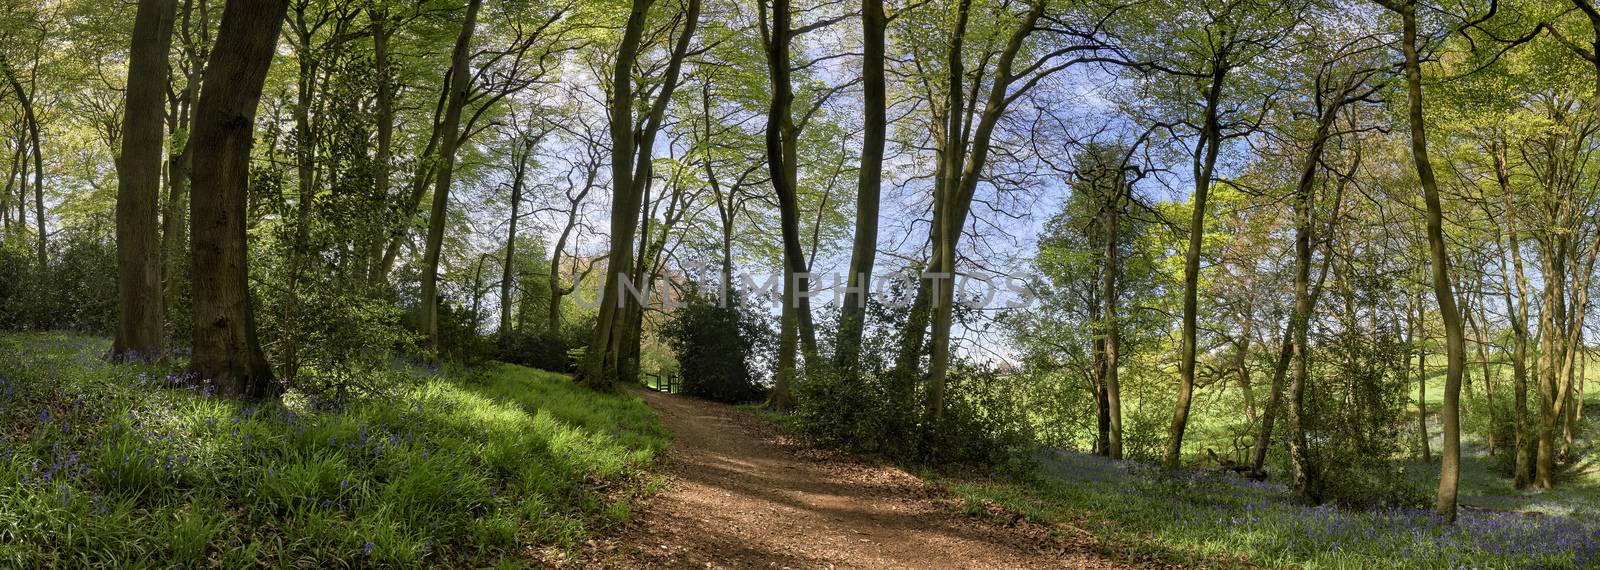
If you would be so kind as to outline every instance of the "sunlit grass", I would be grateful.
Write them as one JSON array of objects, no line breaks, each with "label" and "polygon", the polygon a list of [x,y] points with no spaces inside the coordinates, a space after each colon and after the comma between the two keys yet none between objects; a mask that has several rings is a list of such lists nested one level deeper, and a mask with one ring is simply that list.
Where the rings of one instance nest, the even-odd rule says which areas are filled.
[{"label": "sunlit grass", "polygon": [[1184,470],[1169,473],[1144,465],[1064,452],[1038,473],[1011,478],[942,477],[970,515],[987,516],[995,506],[1044,526],[1062,523],[1092,532],[1107,552],[1134,559],[1148,558],[1207,567],[1253,566],[1331,569],[1384,568],[1588,568],[1600,562],[1600,514],[1591,507],[1563,516],[1533,515],[1516,512],[1461,511],[1457,525],[1445,525],[1428,510],[1415,508],[1346,508],[1336,505],[1309,506],[1293,499],[1282,486],[1252,482],[1221,471]]},{"label": "sunlit grass", "polygon": [[170,365],[111,365],[99,359],[108,346],[103,339],[61,334],[0,336],[0,567],[120,566],[296,566],[306,564],[361,566],[470,566],[535,563],[542,548],[570,549],[597,527],[629,517],[629,497],[654,482],[641,472],[666,443],[666,433],[648,407],[631,395],[602,395],[579,388],[563,376],[503,364],[467,375],[398,370],[392,380],[404,386],[396,397],[319,410],[293,393],[280,404],[254,405],[213,398]]}]

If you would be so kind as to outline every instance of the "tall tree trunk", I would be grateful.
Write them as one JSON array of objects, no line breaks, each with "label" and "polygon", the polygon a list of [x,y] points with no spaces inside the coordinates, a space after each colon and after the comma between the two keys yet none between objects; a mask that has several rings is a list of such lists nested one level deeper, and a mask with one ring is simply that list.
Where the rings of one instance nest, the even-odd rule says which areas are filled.
[{"label": "tall tree trunk", "polygon": [[[926,424],[932,427],[942,418],[945,382],[948,366],[951,322],[953,315],[953,272],[955,254],[952,244],[958,241],[961,227],[956,225],[953,212],[960,190],[960,180],[966,145],[963,139],[963,120],[968,113],[968,103],[964,102],[965,77],[963,45],[970,15],[971,0],[960,0],[948,58],[947,110],[945,133],[947,140],[943,150],[941,171],[944,176],[943,184],[936,190],[932,233],[936,235],[930,272],[923,276],[930,291],[927,309],[932,325],[932,342],[926,403]],[[919,316],[913,313],[913,321]]]},{"label": "tall tree trunk", "polygon": [[484,254],[479,256],[476,264],[472,289],[472,302],[470,314],[470,330],[473,335],[478,335],[481,327],[481,316],[482,300],[485,290],[483,282],[483,271],[488,255]]},{"label": "tall tree trunk", "polygon": [[[369,11],[373,40],[373,64],[376,75],[375,113],[376,129],[376,147],[374,159],[374,186],[379,196],[389,196],[393,171],[393,142],[395,123],[394,99],[395,83],[394,73],[390,58],[389,40],[392,33],[386,3],[376,2]],[[368,281],[377,282],[383,247],[382,234],[376,234],[366,238],[368,251],[362,260],[366,267]]]},{"label": "tall tree trunk", "polygon": [[[788,0],[771,0],[770,24],[763,16],[763,25],[767,42],[767,60],[772,92],[765,132],[765,145],[771,180],[779,208],[784,264],[784,320],[794,320],[794,329],[808,364],[815,364],[816,343],[810,307],[808,263],[802,246],[799,226],[797,141],[799,133],[792,116],[793,94],[791,80],[790,43],[792,39],[791,16]],[[790,383],[798,378],[795,360],[788,355],[780,353],[777,382],[782,385],[775,388],[770,404],[774,409],[782,410],[792,406]],[[766,0],[758,0],[758,8],[765,12]],[[789,346],[789,342],[780,342],[780,348]]]},{"label": "tall tree trunk", "polygon": [[1564,460],[1569,458],[1575,435],[1575,427],[1582,404],[1580,376],[1583,372],[1583,367],[1586,363],[1586,352],[1580,343],[1576,344],[1573,350],[1577,351],[1576,362],[1573,372],[1568,374],[1567,383],[1567,392],[1577,397],[1567,397],[1564,415],[1562,433],[1562,441],[1557,455]]},{"label": "tall tree trunk", "polygon": [[1559,430],[1561,375],[1566,348],[1564,344],[1565,332],[1562,328],[1567,310],[1565,300],[1566,253],[1565,236],[1543,237],[1541,265],[1544,287],[1540,318],[1540,341],[1539,371],[1541,390],[1539,425],[1535,449],[1534,486],[1541,489],[1550,489],[1555,487],[1555,433]]},{"label": "tall tree trunk", "polygon": [[[1016,79],[1014,64],[1027,38],[1035,31],[1045,9],[1044,0],[1035,0],[1010,35],[994,66],[994,75],[976,128],[971,131],[969,153],[963,158],[964,137],[953,135],[945,147],[946,179],[940,200],[945,208],[935,208],[935,218],[941,227],[936,231],[940,242],[934,249],[939,264],[932,277],[944,280],[943,286],[933,287],[933,319],[926,420],[927,429],[937,430],[942,420],[945,386],[950,360],[951,331],[953,323],[956,251],[979,181],[983,176],[994,130],[1009,104],[1020,93],[1013,93],[1011,88]],[[967,132],[963,119],[968,114],[959,94],[966,74],[955,71],[962,52],[958,41],[952,47],[950,83],[952,91],[947,135]],[[969,2],[963,1],[958,19],[956,37],[964,36]]]},{"label": "tall tree trunk", "polygon": [[[1269,399],[1261,415],[1261,425],[1257,435],[1251,467],[1255,471],[1262,471],[1270,448],[1276,415],[1280,412],[1290,365],[1294,354],[1294,325],[1292,315],[1290,321],[1285,323],[1280,343],[1280,349],[1274,366],[1269,388]],[[1317,278],[1310,292],[1311,309],[1315,309],[1329,273],[1333,255],[1324,255]],[[1338,217],[1337,211],[1329,218],[1335,221]],[[1322,241],[1327,248],[1328,239]]]},{"label": "tall tree trunk", "polygon": [[1426,326],[1425,314],[1419,301],[1417,309],[1417,324],[1419,331],[1416,341],[1417,366],[1418,378],[1417,410],[1418,416],[1418,434],[1421,454],[1425,463],[1432,463],[1431,439],[1427,424],[1426,389],[1427,378],[1426,349],[1426,338],[1420,331]]},{"label": "tall tree trunk", "polygon": [[1096,439],[1093,449],[1095,454],[1110,457],[1111,453],[1111,420],[1108,389],[1105,381],[1106,361],[1105,342],[1103,338],[1097,338],[1092,343],[1093,359],[1092,388],[1094,395],[1097,425],[1096,434]]},{"label": "tall tree trunk", "polygon": [[1205,111],[1200,140],[1195,151],[1193,207],[1190,221],[1188,246],[1185,256],[1178,393],[1163,462],[1169,468],[1178,467],[1181,461],[1182,445],[1193,395],[1197,349],[1197,299],[1207,200],[1221,143],[1219,118],[1222,90],[1229,67],[1213,61],[1210,77],[1210,84],[1206,93]]},{"label": "tall tree trunk", "polygon": [[1313,196],[1316,174],[1328,128],[1332,123],[1333,113],[1325,114],[1319,125],[1319,131],[1297,185],[1294,207],[1296,220],[1295,245],[1294,307],[1289,329],[1292,340],[1293,370],[1288,393],[1288,417],[1290,424],[1289,449],[1296,493],[1315,502],[1320,500],[1319,470],[1312,460],[1306,434],[1304,403],[1310,356],[1308,334],[1315,303],[1310,290],[1310,273],[1312,260]]},{"label": "tall tree trunk", "polygon": [[48,268],[48,229],[43,184],[42,146],[40,135],[40,128],[32,110],[32,102],[26,104],[27,113],[30,117],[27,121],[33,149],[34,202],[37,231],[37,258],[39,269],[44,270]]},{"label": "tall tree trunk", "polygon": [[437,284],[442,246],[449,202],[449,191],[453,176],[456,148],[460,135],[459,129],[462,112],[471,94],[470,50],[478,13],[482,5],[482,0],[469,0],[461,29],[453,49],[449,100],[442,125],[439,165],[429,221],[421,283],[421,301],[419,327],[427,339],[428,346],[435,351],[438,347],[438,297]]},{"label": "tall tree trunk", "polygon": [[428,182],[437,168],[437,149],[442,138],[443,118],[451,98],[453,75],[447,73],[435,106],[432,122],[433,127],[427,142],[422,151],[418,154],[409,187],[409,195],[403,198],[403,202],[397,209],[396,218],[387,237],[388,241],[376,268],[370,277],[373,282],[380,282],[387,278],[398,258],[399,253],[410,231],[410,222],[419,212],[428,187]]},{"label": "tall tree trunk", "polygon": [[883,157],[887,128],[887,102],[885,73],[884,69],[887,21],[883,0],[862,0],[863,47],[864,128],[858,182],[855,236],[847,281],[848,289],[841,309],[838,338],[835,344],[835,365],[842,369],[851,369],[859,364],[859,353],[865,320],[866,301],[869,295],[876,254],[880,200],[883,171]]},{"label": "tall tree trunk", "polygon": [[689,0],[684,12],[683,27],[669,57],[669,61],[643,127],[635,138],[633,70],[637,58],[651,0],[634,0],[618,51],[613,72],[611,98],[609,104],[609,127],[612,146],[612,179],[613,189],[610,248],[596,327],[578,374],[580,381],[593,389],[615,390],[618,380],[620,351],[624,344],[626,303],[622,282],[634,260],[634,244],[645,184],[651,177],[651,149],[669,101],[676,87],[684,58],[699,23],[701,0]]},{"label": "tall tree trunk", "polygon": [[281,392],[257,340],[247,276],[248,262],[246,232],[248,173],[255,115],[286,12],[286,0],[230,0],[225,6],[217,42],[204,72],[214,85],[202,92],[195,112],[193,191],[191,197],[194,242],[191,272],[194,278],[192,372],[212,382],[220,394],[253,398],[271,398]]},{"label": "tall tree trunk", "polygon": [[162,232],[163,281],[163,296],[168,310],[181,303],[183,285],[187,282],[188,232],[188,209],[186,205],[192,168],[193,153],[192,149],[194,113],[201,86],[203,66],[209,47],[210,14],[207,0],[185,0],[183,12],[182,50],[189,65],[184,71],[185,86],[181,99],[176,128],[184,133],[183,142],[170,158],[168,167],[170,180]]},{"label": "tall tree trunk", "polygon": [[294,219],[294,231],[287,262],[288,268],[284,286],[286,301],[283,306],[281,321],[285,333],[281,346],[281,371],[286,381],[291,382],[297,377],[300,367],[299,349],[301,332],[299,323],[300,287],[305,261],[309,254],[311,217],[318,185],[317,174],[316,133],[312,124],[312,107],[317,103],[319,62],[313,46],[314,34],[320,24],[308,25],[306,15],[307,3],[298,3],[293,5],[294,17],[288,22],[293,33],[291,43],[295,50],[297,69],[296,98],[293,107],[297,191]]},{"label": "tall tree trunk", "polygon": [[1533,481],[1533,445],[1528,423],[1529,410],[1527,401],[1528,389],[1527,355],[1529,310],[1528,287],[1521,255],[1521,244],[1518,237],[1517,215],[1512,200],[1512,191],[1506,155],[1506,144],[1496,143],[1491,148],[1496,176],[1505,205],[1505,217],[1507,221],[1506,240],[1513,266],[1504,280],[1515,283],[1515,299],[1509,286],[1504,293],[1512,333],[1513,409],[1514,449],[1513,483],[1516,489],[1524,489]]},{"label": "tall tree trunk", "polygon": [[578,278],[574,278],[574,284],[569,288],[562,288],[560,275],[563,253],[572,233],[577,226],[580,205],[594,185],[598,172],[598,164],[591,164],[587,171],[583,188],[574,196],[569,196],[569,205],[566,221],[560,234],[552,249],[548,276],[550,292],[546,330],[554,334],[560,334],[562,325],[561,301],[565,294],[576,289]]},{"label": "tall tree trunk", "polygon": [[[1117,312],[1119,297],[1116,277],[1120,271],[1119,248],[1122,200],[1127,189],[1119,166],[1111,188],[1111,194],[1103,208],[1104,227],[1103,231],[1105,242],[1100,296],[1103,307],[1100,312],[1103,325],[1103,384],[1107,421],[1108,441],[1107,456],[1113,459],[1123,459],[1123,431],[1121,411],[1119,374],[1120,326]],[[1243,357],[1248,345],[1247,339],[1241,347],[1240,372],[1245,381],[1246,398],[1249,398],[1248,376],[1244,368]],[[1246,327],[1245,336],[1249,334]]]},{"label": "tall tree trunk", "polygon": [[1464,332],[1451,281],[1447,244],[1443,235],[1443,218],[1438,187],[1428,153],[1423,107],[1421,60],[1417,47],[1416,3],[1412,0],[1405,4],[1392,5],[1402,18],[1401,48],[1404,53],[1408,106],[1408,120],[1411,132],[1411,150],[1424,195],[1433,287],[1445,333],[1447,363],[1444,396],[1441,412],[1443,428],[1443,450],[1436,510],[1436,514],[1452,524],[1456,518],[1460,462],[1460,440],[1459,401],[1465,362]]},{"label": "tall tree trunk", "polygon": [[[1487,410],[1490,416],[1489,429],[1486,435],[1487,452],[1491,457],[1495,454],[1498,444],[1496,433],[1500,424],[1498,410],[1494,400],[1493,380],[1487,348],[1488,338],[1486,333],[1488,312],[1482,292],[1483,286],[1482,273],[1478,274],[1477,287],[1479,294],[1479,318],[1473,318],[1470,306],[1464,307],[1463,311],[1466,322],[1473,332],[1476,343],[1476,350],[1482,375]],[[1479,320],[1483,320],[1483,326],[1479,325]]]},{"label": "tall tree trunk", "polygon": [[636,184],[643,183],[638,236],[635,248],[636,255],[630,271],[631,281],[639,286],[643,297],[642,302],[625,304],[622,310],[621,342],[618,348],[618,382],[631,385],[638,382],[641,364],[640,357],[642,338],[643,315],[652,295],[658,293],[653,289],[655,281],[650,262],[654,254],[651,248],[653,231],[652,224],[656,206],[652,205],[653,176],[648,174],[635,179]]},{"label": "tall tree trunk", "polygon": [[22,170],[22,158],[25,146],[20,138],[15,141],[15,149],[12,155],[11,165],[8,171],[4,189],[0,193],[0,223],[3,223],[3,229],[10,232],[12,224],[10,201],[12,197],[16,179]]},{"label": "tall tree trunk", "polygon": [[[48,259],[47,228],[43,190],[42,148],[40,130],[35,110],[35,102],[31,91],[24,88],[18,76],[18,72],[1,58],[6,78],[17,97],[23,113],[23,124],[31,151],[23,156],[26,164],[28,154],[32,156],[32,166],[35,215],[37,235],[36,262],[41,271],[48,269]],[[21,177],[22,197],[26,197],[28,189],[26,172]],[[19,221],[25,221],[25,198],[19,202]]]},{"label": "tall tree trunk", "polygon": [[163,103],[168,77],[168,62],[176,4],[174,0],[141,0],[136,14],[130,51],[121,154],[117,163],[119,182],[117,205],[118,323],[112,350],[112,357],[143,361],[161,357],[163,332],[158,209],[164,144]]},{"label": "tall tree trunk", "polygon": [[1245,411],[1248,424],[1252,426],[1257,426],[1260,418],[1254,393],[1248,362],[1252,343],[1253,313],[1253,301],[1247,299],[1244,319],[1240,322],[1241,328],[1237,351],[1235,355],[1235,368],[1246,407]]},{"label": "tall tree trunk", "polygon": [[509,336],[513,330],[512,320],[514,265],[519,216],[527,165],[535,145],[534,138],[526,138],[519,156],[513,160],[516,161],[510,198],[511,208],[508,224],[508,233],[504,253],[502,273],[500,284],[500,320],[497,333],[502,345],[509,340]]},{"label": "tall tree trunk", "polygon": [[612,150],[611,165],[613,190],[610,234],[611,244],[607,257],[606,272],[595,330],[580,370],[580,379],[591,387],[609,389],[615,387],[617,371],[617,342],[613,342],[624,302],[621,279],[633,262],[633,246],[640,206],[633,192],[632,173],[635,155],[632,72],[638,55],[645,22],[652,0],[633,0],[631,9],[614,64],[609,112],[609,127]]}]

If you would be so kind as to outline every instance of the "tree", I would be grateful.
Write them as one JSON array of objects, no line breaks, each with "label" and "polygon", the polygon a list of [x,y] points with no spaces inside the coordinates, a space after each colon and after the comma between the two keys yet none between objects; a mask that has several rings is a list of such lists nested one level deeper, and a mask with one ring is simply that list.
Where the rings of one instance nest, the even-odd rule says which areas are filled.
[{"label": "tree", "polygon": [[[48,269],[48,232],[45,213],[43,153],[39,122],[36,110],[36,96],[37,80],[31,81],[31,85],[24,87],[18,70],[4,56],[0,54],[0,71],[5,77],[23,112],[22,125],[26,132],[26,147],[19,136],[19,151],[24,164],[31,153],[36,229],[36,259],[38,267],[42,270]],[[28,188],[26,166],[20,172],[22,197],[18,201],[19,209],[18,222],[25,220],[25,199]],[[34,58],[36,67],[40,49],[36,49]]]},{"label": "tree", "polygon": [[136,16],[131,48],[121,155],[117,161],[119,184],[117,205],[119,320],[111,354],[117,358],[149,359],[158,357],[162,351],[163,319],[158,213],[163,143],[163,103],[169,67],[167,57],[170,50],[176,6],[174,0],[141,0]]},{"label": "tree", "polygon": [[[186,281],[188,246],[188,211],[186,207],[191,176],[193,153],[191,145],[194,113],[202,81],[202,74],[210,46],[211,20],[208,0],[184,0],[179,37],[181,59],[184,63],[183,71],[184,87],[174,103],[176,120],[171,124],[173,137],[181,139],[169,153],[167,194],[163,212],[161,236],[163,295],[168,310],[184,303],[181,297]],[[179,322],[175,315],[171,320]]]},{"label": "tree", "polygon": [[794,95],[792,82],[791,43],[798,35],[820,28],[816,25],[794,29],[789,0],[771,0],[770,15],[766,0],[758,0],[763,41],[767,56],[771,97],[765,130],[765,145],[767,162],[779,212],[783,263],[783,301],[776,384],[768,404],[780,412],[792,407],[792,385],[798,375],[795,357],[795,345],[798,340],[807,365],[815,365],[817,360],[817,342],[809,298],[809,264],[801,240],[799,222],[798,141],[804,125],[796,123],[792,114]]},{"label": "tree", "polygon": [[[905,348],[919,347],[926,316],[931,307],[932,328],[925,425],[936,430],[945,409],[944,393],[949,366],[955,296],[952,277],[955,269],[956,250],[992,148],[992,141],[997,125],[1010,106],[1051,75],[1076,65],[1093,62],[1114,63],[1122,60],[1101,54],[1108,49],[1101,39],[1104,26],[1117,10],[1068,16],[1051,14],[1053,36],[1037,50],[1037,56],[1019,61],[1019,56],[1032,56],[1036,50],[1025,51],[1046,14],[1046,1],[1029,1],[1025,14],[1017,15],[1001,11],[1000,22],[1015,22],[1011,27],[1000,24],[1004,41],[999,49],[981,55],[980,62],[993,58],[994,64],[982,110],[973,121],[977,100],[967,100],[966,91],[978,92],[988,69],[977,70],[978,79],[969,85],[964,59],[971,56],[964,51],[972,1],[962,0],[958,3],[947,55],[943,107],[939,115],[943,122],[940,162],[937,166],[932,224],[929,231],[933,255],[913,306]],[[902,357],[901,368],[909,365]]]},{"label": "tree", "polygon": [[[1291,424],[1290,450],[1296,493],[1319,501],[1321,493],[1318,469],[1311,458],[1305,425],[1304,396],[1308,379],[1310,352],[1308,333],[1316,302],[1311,290],[1310,279],[1312,256],[1314,192],[1325,154],[1338,133],[1334,127],[1346,107],[1365,101],[1384,84],[1373,80],[1381,71],[1381,66],[1366,67],[1359,61],[1342,61],[1351,54],[1339,54],[1320,64],[1313,86],[1316,123],[1294,191],[1295,241],[1294,307],[1289,328],[1293,346],[1294,368],[1289,387],[1289,417]],[[1329,233],[1336,222],[1345,182],[1359,167],[1360,151],[1356,148],[1350,174],[1341,178],[1337,185],[1333,213],[1329,218]],[[1340,69],[1353,65],[1355,69]]]},{"label": "tree", "polygon": [[1418,46],[1416,4],[1415,0],[1378,0],[1380,4],[1401,18],[1401,42],[1406,80],[1407,114],[1411,140],[1411,152],[1418,178],[1424,192],[1432,285],[1445,334],[1447,364],[1444,400],[1441,411],[1443,421],[1444,441],[1436,513],[1447,521],[1454,523],[1457,507],[1457,494],[1460,470],[1460,428],[1459,401],[1465,361],[1464,331],[1456,301],[1449,263],[1448,247],[1443,234],[1443,217],[1438,185],[1428,153],[1422,85],[1421,57]]},{"label": "tree", "polygon": [[1169,30],[1184,41],[1178,54],[1187,58],[1183,68],[1160,63],[1157,69],[1175,76],[1200,82],[1198,117],[1185,117],[1180,121],[1194,126],[1195,139],[1189,150],[1193,183],[1192,204],[1185,257],[1180,342],[1178,392],[1163,462],[1168,467],[1178,467],[1193,396],[1198,346],[1197,332],[1199,272],[1209,193],[1217,174],[1217,163],[1224,145],[1255,132],[1272,96],[1264,93],[1257,105],[1238,105],[1240,69],[1265,53],[1278,48],[1300,19],[1300,4],[1262,3],[1251,0],[1229,0],[1203,3],[1204,19],[1195,30]]},{"label": "tree", "polygon": [[507,240],[504,249],[502,273],[500,283],[500,317],[497,335],[503,344],[513,330],[511,315],[513,305],[512,294],[514,278],[513,269],[515,262],[516,242],[518,238],[518,224],[529,162],[537,144],[537,137],[521,137],[520,145],[514,145],[513,158],[513,178],[509,200],[511,208],[508,220]]},{"label": "tree", "polygon": [[459,142],[461,116],[470,95],[470,72],[471,46],[479,9],[483,0],[469,0],[459,36],[454,47],[449,75],[449,99],[441,127],[442,136],[439,151],[440,162],[429,221],[423,264],[422,287],[419,326],[433,348],[438,347],[438,273],[456,151]]},{"label": "tree", "polygon": [[701,0],[689,0],[681,15],[682,24],[648,113],[636,133],[634,110],[635,100],[633,77],[652,0],[633,0],[613,66],[609,107],[612,183],[611,247],[606,257],[606,272],[596,328],[579,370],[580,381],[593,388],[611,390],[622,380],[631,380],[627,370],[637,371],[636,363],[621,362],[628,308],[621,281],[635,261],[634,246],[645,187],[651,178],[653,142],[661,127],[667,104],[677,86],[682,65],[700,18]]},{"label": "tree", "polygon": [[855,235],[847,277],[848,286],[855,294],[846,294],[841,307],[838,335],[835,345],[835,366],[841,369],[852,369],[858,364],[859,352],[865,321],[866,303],[876,256],[883,170],[883,156],[887,131],[887,100],[884,61],[888,20],[882,0],[863,0],[861,13],[863,41],[862,80],[864,92],[864,129],[858,178]]},{"label": "tree", "polygon": [[255,323],[247,277],[246,209],[250,153],[254,140],[254,118],[287,8],[287,0],[233,0],[225,6],[217,38],[204,72],[213,87],[202,91],[195,115],[193,188],[191,203],[194,242],[191,271],[194,278],[192,371],[213,383],[219,394],[252,398],[271,398],[280,392],[256,336]]}]

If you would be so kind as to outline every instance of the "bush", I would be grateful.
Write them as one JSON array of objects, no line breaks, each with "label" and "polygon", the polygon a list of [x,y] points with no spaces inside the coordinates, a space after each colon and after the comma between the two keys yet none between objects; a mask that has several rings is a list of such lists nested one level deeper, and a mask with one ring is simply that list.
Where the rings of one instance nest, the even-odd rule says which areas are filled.
[{"label": "bush", "polygon": [[808,441],[858,452],[879,454],[902,458],[917,457],[920,432],[920,399],[901,397],[900,383],[894,378],[871,372],[849,377],[833,370],[809,373],[796,387],[792,426]]},{"label": "bush", "polygon": [[[921,370],[896,370],[891,363],[902,343],[898,333],[904,329],[910,311],[908,302],[900,305],[869,302],[869,321],[860,351],[863,359],[856,371],[807,370],[804,379],[795,385],[796,405],[791,426],[800,436],[814,443],[892,457],[900,460],[1004,466],[1028,455],[1035,442],[1028,415],[1029,398],[1024,397],[1033,379],[1025,375],[1002,373],[994,368],[954,358],[948,373],[945,389],[945,406],[939,426],[926,424],[926,397]],[[912,293],[895,284],[893,293],[907,296]],[[964,322],[971,316],[958,310],[955,318]],[[819,338],[833,338],[832,334],[819,329]]]},{"label": "bush", "polygon": [[411,387],[392,374],[397,355],[413,350],[418,337],[401,325],[403,312],[387,300],[357,294],[335,293],[331,288],[315,293],[308,291],[302,300],[303,316],[297,338],[300,368],[291,387],[329,404],[345,402],[353,397],[381,397]]},{"label": "bush", "polygon": [[991,366],[957,362],[950,372],[946,388],[948,401],[942,424],[936,427],[928,446],[928,458],[935,461],[948,462],[966,462],[989,466],[999,466],[1011,463],[1029,454],[1033,448],[1033,438],[1025,405],[1013,396],[1023,388],[1019,383],[1027,381],[1025,376],[1000,373]]},{"label": "bush", "polygon": [[[1393,329],[1364,329],[1352,323],[1349,330],[1327,334],[1318,344],[1324,347],[1323,357],[1315,360],[1305,396],[1305,426],[1320,488],[1317,498],[1348,504],[1368,506],[1415,506],[1426,502],[1427,491],[1399,483],[1401,469],[1393,459],[1403,454],[1403,442],[1416,439],[1414,417],[1410,415],[1407,364],[1408,347]],[[1283,430],[1287,438],[1287,421]]]},{"label": "bush", "polygon": [[491,339],[480,334],[478,329],[479,319],[468,309],[464,309],[441,295],[437,314],[438,324],[437,357],[458,362],[464,365],[473,366],[486,363],[496,356],[497,348]]},{"label": "bush", "polygon": [[0,330],[71,330],[109,334],[116,321],[116,282],[115,245],[108,234],[98,231],[98,226],[91,225],[86,228],[64,231],[51,242],[49,267],[41,268],[37,260],[36,242],[21,233],[0,238]]},{"label": "bush", "polygon": [[1034,444],[1025,403],[1014,396],[1027,378],[999,373],[991,368],[957,362],[951,369],[946,385],[946,407],[939,425],[930,427],[925,418],[925,397],[919,389],[906,390],[906,383],[895,375],[871,372],[848,376],[837,371],[811,372],[796,388],[797,404],[791,425],[808,441],[858,452],[884,455],[900,459],[941,463],[969,463],[993,467],[1008,465],[1027,455]]},{"label": "bush", "polygon": [[503,361],[555,372],[567,372],[569,368],[567,340],[560,333],[546,330],[531,333],[519,331],[511,333],[500,343],[499,358]]},{"label": "bush", "polygon": [[770,342],[771,332],[764,323],[765,315],[758,314],[750,301],[737,299],[725,306],[691,286],[684,296],[685,305],[675,310],[661,332],[678,361],[684,382],[683,393],[711,400],[733,403],[747,403],[761,400],[766,395],[753,365],[757,351]]}]

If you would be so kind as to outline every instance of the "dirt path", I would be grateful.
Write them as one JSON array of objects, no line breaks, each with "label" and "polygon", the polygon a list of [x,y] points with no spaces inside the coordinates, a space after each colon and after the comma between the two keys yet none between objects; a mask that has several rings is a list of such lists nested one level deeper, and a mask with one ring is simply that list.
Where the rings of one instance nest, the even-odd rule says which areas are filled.
[{"label": "dirt path", "polygon": [[792,445],[759,420],[725,405],[644,391],[641,396],[658,411],[676,438],[663,467],[672,480],[665,490],[650,500],[593,566],[659,568],[905,568],[923,570],[957,568],[1120,568],[1082,545],[1069,546],[1048,537],[1045,529],[1021,523],[1008,526],[964,516],[937,502],[938,494],[913,476],[892,467],[866,465],[842,456]]}]

